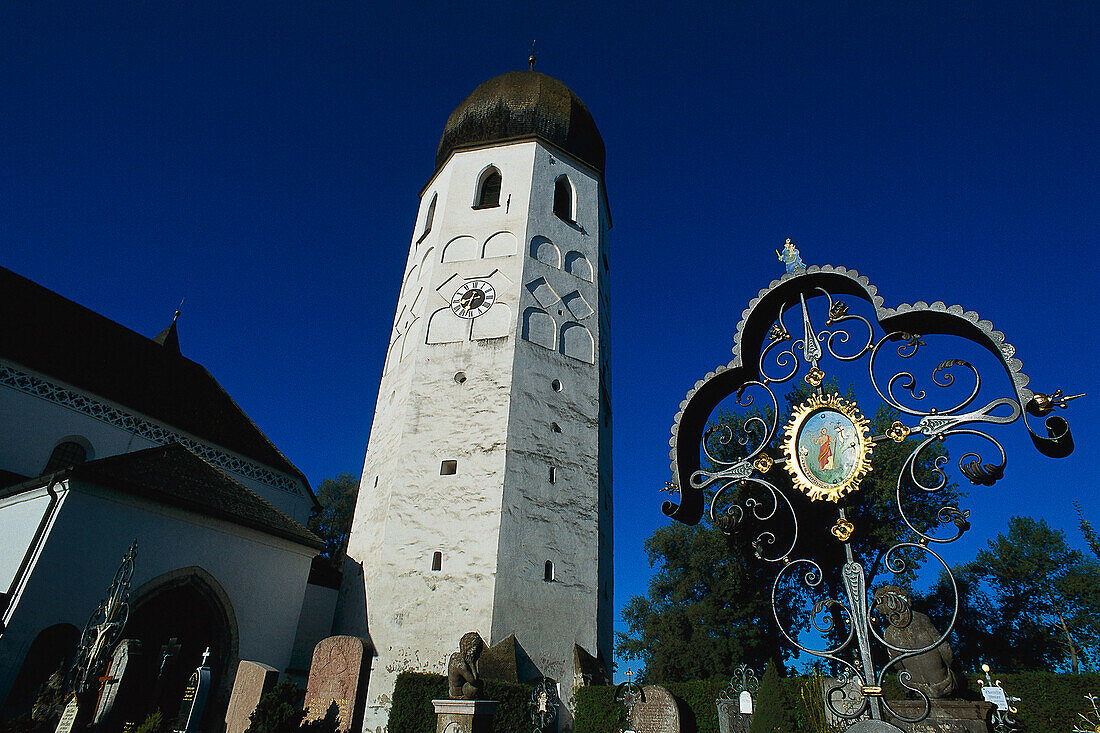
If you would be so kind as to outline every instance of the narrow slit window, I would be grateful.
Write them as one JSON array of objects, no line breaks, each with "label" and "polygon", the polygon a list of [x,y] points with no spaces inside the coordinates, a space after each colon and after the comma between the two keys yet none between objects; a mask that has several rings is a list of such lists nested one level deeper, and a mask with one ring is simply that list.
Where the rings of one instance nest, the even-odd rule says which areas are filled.
[{"label": "narrow slit window", "polygon": [[476,198],[475,209],[498,207],[502,184],[502,177],[500,172],[494,167],[490,167],[482,174],[478,188],[478,193]]},{"label": "narrow slit window", "polygon": [[567,176],[563,175],[557,178],[555,182],[554,198],[553,203],[553,213],[560,218],[571,223],[575,221],[574,202],[574,197],[573,188]]},{"label": "narrow slit window", "polygon": [[555,433],[561,433],[561,429],[559,425],[555,422],[551,422],[551,431]]},{"label": "narrow slit window", "polygon": [[455,475],[457,471],[457,460],[445,460],[441,462],[440,475]]},{"label": "narrow slit window", "polygon": [[553,561],[547,560],[544,566],[544,581],[549,582],[553,582],[555,579],[555,570]]},{"label": "narrow slit window", "polygon": [[556,467],[552,466],[549,469],[549,481],[551,484],[556,483]]},{"label": "narrow slit window", "polygon": [[431,571],[441,571],[442,557],[441,551],[435,551],[433,554]]},{"label": "narrow slit window", "polygon": [[426,214],[424,228],[421,235],[418,239],[418,243],[424,240],[430,232],[433,225],[438,197],[436,193],[433,197],[430,203]]}]

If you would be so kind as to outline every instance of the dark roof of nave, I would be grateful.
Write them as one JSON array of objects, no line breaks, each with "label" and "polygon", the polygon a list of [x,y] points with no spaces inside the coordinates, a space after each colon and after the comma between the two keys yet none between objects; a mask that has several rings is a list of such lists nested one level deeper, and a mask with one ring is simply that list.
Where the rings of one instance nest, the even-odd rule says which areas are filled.
[{"label": "dark roof of nave", "polygon": [[440,170],[454,150],[490,143],[529,138],[540,138],[603,172],[606,154],[603,140],[590,113],[582,101],[561,81],[536,71],[512,71],[483,82],[452,112],[446,124],[436,155],[436,170]]},{"label": "dark roof of nave", "polygon": [[0,266],[0,357],[139,412],[167,425],[297,477],[309,486],[303,474],[279,451],[203,366],[179,354],[178,342],[158,343]]},{"label": "dark roof of nave", "polygon": [[319,549],[325,545],[318,537],[254,492],[219,469],[212,466],[180,444],[171,444],[91,461],[57,473],[80,481],[229,522],[293,541],[299,544]]}]

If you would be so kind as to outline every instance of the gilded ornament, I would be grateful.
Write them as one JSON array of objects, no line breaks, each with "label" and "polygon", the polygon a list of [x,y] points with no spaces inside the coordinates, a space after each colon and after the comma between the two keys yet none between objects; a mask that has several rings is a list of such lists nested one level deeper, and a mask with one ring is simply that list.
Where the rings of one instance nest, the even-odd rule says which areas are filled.
[{"label": "gilded ornament", "polygon": [[771,341],[784,341],[791,338],[789,332],[779,324],[773,324],[770,328],[768,336]]},{"label": "gilded ornament", "polygon": [[825,374],[822,370],[814,366],[805,376],[804,379],[806,383],[814,387],[819,387],[823,380],[824,380]]},{"label": "gilded ornament", "polygon": [[842,542],[847,542],[851,537],[856,526],[851,522],[845,519],[841,518],[836,523],[829,531]]},{"label": "gilded ornament", "polygon": [[845,317],[849,311],[847,304],[842,301],[837,301],[831,306],[828,316],[828,323],[831,323]]},{"label": "gilded ornament", "polygon": [[771,469],[774,464],[773,459],[765,453],[760,455],[753,463],[754,467],[761,473],[766,473]]},{"label": "gilded ornament", "polygon": [[907,438],[910,433],[910,429],[899,421],[894,421],[887,431],[887,437],[897,443],[901,443]]},{"label": "gilded ornament", "polygon": [[814,394],[804,403],[795,409],[785,429],[782,447],[785,460],[784,467],[791,476],[794,486],[813,500],[837,501],[843,496],[858,489],[861,480],[870,471],[873,444],[869,431],[869,421],[861,415],[857,405],[833,393],[823,395]]}]

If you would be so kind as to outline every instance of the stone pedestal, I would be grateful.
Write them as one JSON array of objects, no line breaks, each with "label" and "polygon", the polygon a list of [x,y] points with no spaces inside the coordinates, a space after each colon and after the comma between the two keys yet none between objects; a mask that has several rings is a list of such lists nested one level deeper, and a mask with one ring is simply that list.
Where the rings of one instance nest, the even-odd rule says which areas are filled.
[{"label": "stone pedestal", "polygon": [[437,718],[436,733],[493,733],[493,719],[498,702],[489,700],[445,700],[432,700],[432,702]]},{"label": "stone pedestal", "polygon": [[[995,707],[992,703],[972,701],[933,700],[928,717],[919,723],[908,723],[895,719],[890,721],[906,733],[988,733],[992,730],[991,721]],[[911,718],[919,716],[925,707],[922,700],[907,701],[889,701],[890,707],[899,714]]]}]

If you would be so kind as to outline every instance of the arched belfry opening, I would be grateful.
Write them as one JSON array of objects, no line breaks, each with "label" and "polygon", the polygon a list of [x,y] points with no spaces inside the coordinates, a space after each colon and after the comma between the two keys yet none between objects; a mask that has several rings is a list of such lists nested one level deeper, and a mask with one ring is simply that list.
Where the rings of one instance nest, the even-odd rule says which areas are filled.
[{"label": "arched belfry opening", "polygon": [[499,206],[502,183],[502,177],[500,171],[494,166],[489,166],[482,173],[479,179],[474,207],[476,209],[490,208]]},{"label": "arched belfry opening", "polygon": [[[148,683],[147,698],[163,706],[181,698],[189,676],[202,663],[203,653],[209,646],[211,652],[208,662],[214,677],[214,692],[207,712],[220,709],[223,714],[239,659],[238,650],[239,638],[236,617],[228,596],[218,581],[201,567],[188,567],[165,574],[146,583],[132,594],[130,619],[122,636],[142,641],[144,676]],[[175,714],[176,710],[162,709],[165,714]]]}]

